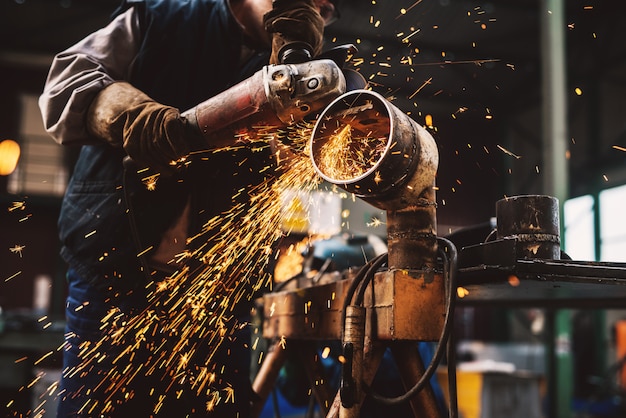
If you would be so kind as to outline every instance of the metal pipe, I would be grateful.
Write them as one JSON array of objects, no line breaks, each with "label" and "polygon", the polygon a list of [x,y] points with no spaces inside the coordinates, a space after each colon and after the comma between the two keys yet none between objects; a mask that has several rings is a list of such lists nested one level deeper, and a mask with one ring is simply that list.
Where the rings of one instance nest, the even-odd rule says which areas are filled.
[{"label": "metal pipe", "polygon": [[265,359],[262,364],[260,369],[256,376],[252,385],[252,389],[256,396],[251,405],[251,417],[255,418],[260,416],[266,401],[272,390],[281,369],[287,358],[287,352],[280,342],[276,342],[268,351]]},{"label": "metal pipe", "polygon": [[[438,151],[434,139],[425,129],[377,93],[367,90],[355,90],[344,94],[333,101],[319,116],[311,136],[310,155],[314,168],[323,179],[342,188],[374,206],[387,211],[388,255],[388,268],[392,273],[392,278],[401,270],[425,283],[418,297],[431,301],[436,300],[444,303],[444,281],[435,279],[437,252],[435,181],[438,164]],[[342,386],[340,418],[350,418],[358,416],[361,394],[362,360],[364,326],[358,318],[365,317],[365,307],[350,305],[346,308],[346,316],[343,345],[346,359]],[[430,318],[432,311],[425,310],[419,314],[419,318]]]},{"label": "metal pipe", "polygon": [[504,198],[496,202],[497,238],[515,238],[520,244],[516,257],[522,258],[560,259],[560,237],[559,202],[557,198],[551,196],[537,195],[524,195]]},{"label": "metal pipe", "polygon": [[421,270],[434,268],[436,259],[436,217],[435,178],[438,165],[438,150],[434,140],[429,132],[377,93],[367,90],[355,90],[338,97],[321,113],[311,135],[311,159],[318,174],[327,181],[338,186],[377,207],[387,211],[389,255],[389,269]]},{"label": "metal pipe", "polygon": [[342,378],[340,391],[342,406],[340,410],[339,418],[359,418],[360,405],[363,397],[362,381],[363,371],[364,343],[366,319],[366,310],[364,307],[351,305],[346,308],[346,320],[343,345],[343,354],[345,363],[342,367]]}]

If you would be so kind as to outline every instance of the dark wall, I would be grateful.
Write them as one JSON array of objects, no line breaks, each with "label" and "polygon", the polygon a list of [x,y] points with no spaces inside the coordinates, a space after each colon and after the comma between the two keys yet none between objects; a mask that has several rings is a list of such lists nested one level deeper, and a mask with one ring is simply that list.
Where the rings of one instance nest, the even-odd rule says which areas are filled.
[{"label": "dark wall", "polygon": [[59,313],[62,309],[63,279],[63,266],[58,254],[59,247],[56,226],[59,209],[58,202],[52,199],[28,198],[3,194],[0,203],[0,223],[2,230],[0,237],[0,305],[5,310],[30,309],[33,304],[34,281],[38,276],[43,275],[50,277],[53,281],[51,308],[51,313]]},{"label": "dark wall", "polygon": [[[51,306],[51,314],[62,314],[64,292],[63,265],[59,257],[59,245],[56,224],[60,206],[60,198],[32,196],[18,196],[7,193],[7,177],[0,177],[0,306],[6,311],[13,310],[30,309],[33,303],[34,281],[40,275],[49,276],[53,282]],[[2,93],[0,97],[0,140],[9,139],[20,141],[19,132],[21,117],[20,95],[25,94],[40,94],[48,70],[5,65],[0,67],[0,80],[2,80]]]}]

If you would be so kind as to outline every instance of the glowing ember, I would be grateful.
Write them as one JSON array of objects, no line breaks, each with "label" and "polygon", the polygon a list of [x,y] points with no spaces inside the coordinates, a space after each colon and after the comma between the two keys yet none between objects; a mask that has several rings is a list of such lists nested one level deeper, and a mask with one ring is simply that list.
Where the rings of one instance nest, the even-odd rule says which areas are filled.
[{"label": "glowing ember", "polygon": [[519,286],[521,282],[519,278],[517,276],[511,275],[508,279],[508,283],[513,287],[517,287]]},{"label": "glowing ember", "polygon": [[459,298],[463,298],[469,295],[469,291],[466,288],[462,287],[457,287],[457,295]]}]

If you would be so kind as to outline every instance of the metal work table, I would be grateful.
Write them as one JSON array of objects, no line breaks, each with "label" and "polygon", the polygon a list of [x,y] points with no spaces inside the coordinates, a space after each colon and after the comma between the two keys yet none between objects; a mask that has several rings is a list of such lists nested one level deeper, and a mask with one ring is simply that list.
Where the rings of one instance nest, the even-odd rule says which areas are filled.
[{"label": "metal work table", "polygon": [[514,239],[501,239],[495,241],[463,248],[459,253],[459,264],[458,285],[467,290],[467,295],[458,299],[460,304],[482,304],[524,307],[575,308],[626,308],[626,263],[594,262],[571,260],[565,255],[559,260],[535,259],[516,259],[518,241]]},{"label": "metal work table", "polygon": [[[554,309],[571,308],[626,308],[626,263],[593,262],[570,260],[566,254],[561,253],[561,259],[519,258],[528,245],[515,237],[507,237],[464,247],[458,253],[457,286],[465,290],[456,300],[459,305],[507,306],[512,308],[535,307]],[[334,282],[270,294],[264,297],[264,319],[263,336],[272,339],[287,339],[301,353],[307,353],[311,346],[307,341],[316,340],[341,340],[341,310],[350,278]],[[430,309],[431,315],[425,319],[419,315],[420,294],[424,277],[413,277],[408,273],[397,272],[393,274],[377,274],[366,294],[364,305],[367,309],[366,340],[384,342],[393,346],[394,342],[428,340],[421,337],[430,334],[423,324],[445,314],[437,309]],[[334,398],[327,388],[317,388],[320,393],[315,395],[327,416],[336,416],[338,397]],[[424,370],[424,365],[402,346],[403,351],[397,354],[404,364],[418,363],[404,378],[413,382]],[[274,367],[255,384],[263,392],[284,359],[283,349],[277,349],[273,357]],[[416,401],[415,410],[427,411],[429,407],[426,394]],[[551,396],[555,396],[556,388],[550,387]],[[377,368],[376,358],[369,367]],[[309,368],[314,375],[314,363]],[[314,358],[315,352],[308,352]],[[548,374],[554,375],[552,368]]]}]

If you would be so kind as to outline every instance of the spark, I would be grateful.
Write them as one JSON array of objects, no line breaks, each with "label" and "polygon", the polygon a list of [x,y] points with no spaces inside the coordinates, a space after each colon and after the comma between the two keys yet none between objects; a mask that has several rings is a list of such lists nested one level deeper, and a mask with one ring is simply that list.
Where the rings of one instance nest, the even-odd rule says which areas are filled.
[{"label": "spark", "polygon": [[416,0],[412,5],[407,8],[402,8],[399,15],[395,18],[397,19],[402,16],[409,12],[412,9],[422,2],[424,0]]},{"label": "spark", "polygon": [[374,217],[371,221],[366,224],[369,227],[378,227],[384,225],[383,221],[378,218]]},{"label": "spark", "polygon": [[25,249],[25,245],[16,245],[13,247],[8,249],[11,251],[11,252],[15,254],[15,253],[19,254],[19,257],[22,258],[22,251]]},{"label": "spark", "polygon": [[411,38],[415,35],[421,31],[421,29],[417,29],[405,37],[400,41],[403,43],[409,43],[410,38]]},{"label": "spark", "polygon": [[229,399],[232,403],[235,403],[235,397],[234,390],[233,388],[229,386],[230,387],[225,388],[226,396],[225,403],[229,403]]},{"label": "spark", "polygon": [[147,190],[152,191],[156,190],[157,183],[159,176],[159,174],[154,174],[142,179],[142,183],[143,183]]},{"label": "spark", "polygon": [[469,292],[466,288],[462,287],[457,287],[457,294],[459,298],[463,298],[470,294]]},{"label": "spark", "polygon": [[477,59],[475,60],[464,60],[452,61],[448,60],[436,62],[422,63],[413,64],[413,66],[435,66],[446,65],[469,64],[473,64],[479,66],[486,63],[497,62],[501,59]]},{"label": "spark", "polygon": [[7,282],[11,280],[16,277],[22,273],[22,271],[18,271],[18,272],[9,277],[5,279],[5,282]]},{"label": "spark", "polygon": [[321,354],[321,357],[325,359],[330,355],[331,350],[329,346],[325,346]]},{"label": "spark", "polygon": [[153,249],[153,246],[150,246],[148,247],[139,253],[137,255],[138,258],[141,257],[148,252]]},{"label": "spark", "polygon": [[510,277],[509,275],[508,281],[509,285],[513,287],[517,287],[519,286],[521,282],[519,278],[517,276],[511,275]]},{"label": "spark", "polygon": [[51,351],[45,354],[36,361],[35,360],[34,365],[37,365],[43,361],[48,357],[54,354],[54,351]]},{"label": "spark", "polygon": [[626,152],[626,147],[624,147],[615,145],[613,146],[612,147],[612,148],[620,151]]},{"label": "spark", "polygon": [[408,97],[409,100],[413,99],[414,96],[418,93],[427,85],[431,84],[431,82],[433,78],[431,77],[423,83],[417,90]]},{"label": "spark", "polygon": [[22,202],[12,202],[12,204],[8,209],[9,213],[10,212],[17,210],[25,210],[26,206],[25,202],[21,201]]},{"label": "spark", "polygon": [[508,150],[501,146],[502,145],[497,144],[496,147],[506,154],[511,156],[517,159],[520,159],[521,157]]}]

